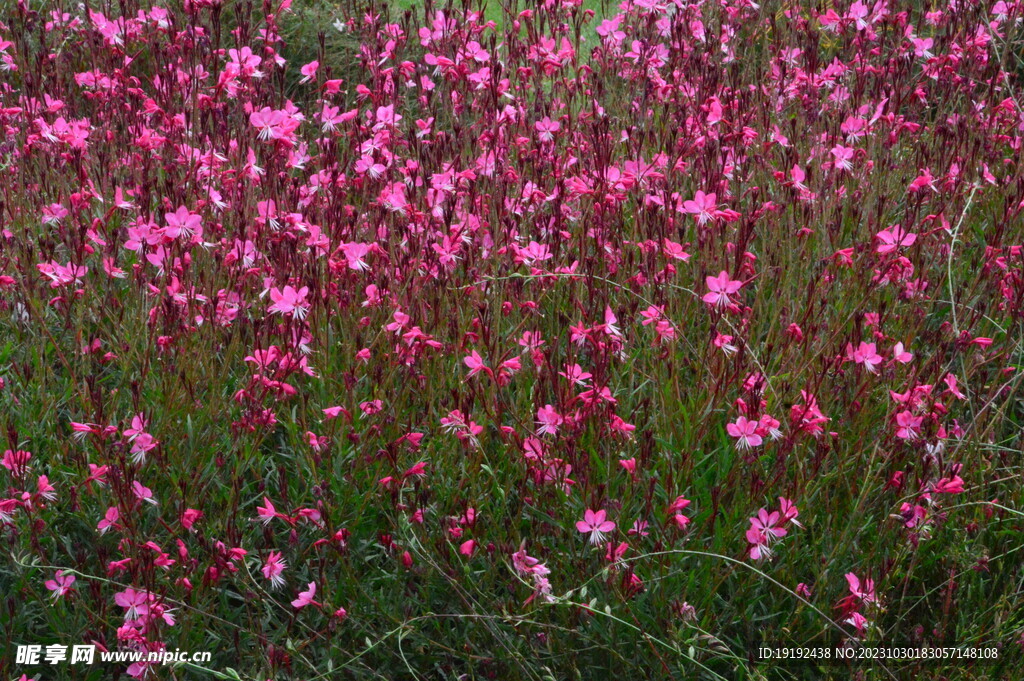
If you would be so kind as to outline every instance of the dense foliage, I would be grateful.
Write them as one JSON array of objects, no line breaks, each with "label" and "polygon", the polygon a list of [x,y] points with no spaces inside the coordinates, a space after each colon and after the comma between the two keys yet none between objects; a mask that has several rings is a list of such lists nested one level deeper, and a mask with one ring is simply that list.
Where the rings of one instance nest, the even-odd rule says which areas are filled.
[{"label": "dense foliage", "polygon": [[[3,659],[4,678],[343,679],[864,678],[1020,678],[1024,673],[1022,430],[1024,423],[1024,194],[1020,0],[774,2],[629,0],[601,7],[574,0],[434,4],[412,8],[345,2],[334,10],[238,0],[0,2],[0,401],[2,417],[0,624],[11,643],[94,643],[107,650],[211,650],[210,664],[28,667]],[[759,662],[761,646],[996,646],[999,661]],[[296,15],[322,22],[313,41],[288,45]]]}]

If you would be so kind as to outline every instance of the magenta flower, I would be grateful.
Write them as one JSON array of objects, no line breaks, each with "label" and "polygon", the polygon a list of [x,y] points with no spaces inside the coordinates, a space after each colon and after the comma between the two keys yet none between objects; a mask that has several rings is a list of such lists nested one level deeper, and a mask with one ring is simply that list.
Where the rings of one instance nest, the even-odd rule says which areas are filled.
[{"label": "magenta flower", "polygon": [[896,434],[898,438],[906,440],[913,440],[917,438],[924,419],[919,416],[914,416],[912,412],[905,410],[896,415],[897,430]]},{"label": "magenta flower", "polygon": [[682,208],[684,212],[695,215],[698,224],[702,226],[717,216],[716,193],[710,193],[706,194],[702,191],[698,190],[692,200],[683,201]]},{"label": "magenta flower", "polygon": [[728,305],[732,302],[729,296],[737,292],[742,286],[742,282],[737,280],[732,280],[728,273],[722,270],[717,277],[706,276],[706,283],[710,292],[701,297],[703,301],[715,307],[723,307]]},{"label": "magenta flower", "polygon": [[757,560],[771,557],[772,553],[770,546],[776,540],[786,535],[787,531],[782,525],[785,521],[778,511],[769,513],[766,509],[761,508],[756,516],[749,518],[750,526],[746,532],[746,538],[750,546],[749,553],[750,559]]},{"label": "magenta flower", "polygon": [[858,636],[863,637],[870,623],[860,612],[853,612],[851,616],[844,620],[844,624],[849,624],[855,628]]},{"label": "magenta flower", "polygon": [[143,485],[136,479],[132,484],[132,490],[138,500],[155,505],[158,503],[153,494],[151,489]]},{"label": "magenta flower", "polygon": [[846,349],[846,355],[848,360],[858,364],[862,364],[869,373],[877,373],[877,366],[883,362],[882,356],[877,352],[875,343],[869,343],[861,342],[856,349],[848,342]]},{"label": "magenta flower", "polygon": [[745,416],[741,416],[733,423],[727,424],[726,429],[730,436],[737,438],[737,447],[741,450],[761,445],[763,441],[761,435],[757,434],[759,426],[759,422],[754,420],[748,420]]},{"label": "magenta flower", "polygon": [[133,589],[129,587],[122,592],[115,594],[114,598],[115,604],[125,609],[125,621],[134,620],[147,615],[149,611],[150,594],[146,591]]},{"label": "magenta flower", "polygon": [[876,236],[880,242],[876,249],[879,254],[885,254],[890,253],[904,247],[908,247],[914,244],[917,238],[917,234],[904,230],[898,223],[879,232]]},{"label": "magenta flower", "polygon": [[472,377],[482,372],[493,376],[493,372],[487,367],[479,353],[475,349],[463,359],[464,364],[470,369],[468,376]]},{"label": "magenta flower", "polygon": [[303,76],[299,83],[304,83],[308,82],[314,78],[319,67],[319,62],[315,60],[301,66],[300,72]]},{"label": "magenta flower", "polygon": [[98,523],[97,528],[100,534],[104,534],[110,529],[117,526],[120,515],[117,507],[109,507],[105,513],[104,518]]},{"label": "magenta flower", "polygon": [[192,213],[184,206],[179,206],[177,210],[173,213],[168,213],[164,216],[167,226],[162,233],[168,238],[173,240],[181,237],[190,238],[194,235],[202,234],[201,220],[200,216]]},{"label": "magenta flower", "polygon": [[72,586],[77,578],[72,574],[66,574],[61,570],[57,570],[53,579],[44,581],[44,586],[52,592],[52,597],[56,600],[64,596],[71,590]]},{"label": "magenta flower", "polygon": [[905,350],[903,342],[897,342],[893,349],[893,360],[903,364],[907,364],[913,360],[913,354]]},{"label": "magenta flower", "polygon": [[319,607],[320,604],[315,601],[314,599],[317,589],[315,582],[309,582],[306,590],[299,593],[296,599],[291,602],[292,606],[297,609],[300,609],[309,605],[313,605]]},{"label": "magenta flower", "polygon": [[284,585],[283,572],[287,566],[286,561],[282,560],[280,552],[272,551],[267,557],[262,568],[262,572],[265,578],[271,581],[271,588],[278,588]]},{"label": "magenta flower", "polygon": [[853,161],[856,151],[854,148],[850,148],[837,145],[830,152],[833,158],[833,166],[837,169],[845,171],[850,171],[853,167]]},{"label": "magenta flower", "polygon": [[795,519],[799,516],[799,511],[794,503],[784,497],[779,497],[780,508],[780,512],[783,522],[791,522],[798,527],[803,527],[800,522]]},{"label": "magenta flower", "polygon": [[964,492],[964,480],[958,475],[951,475],[950,477],[944,478],[935,483],[933,489],[934,493],[941,493],[954,494]]},{"label": "magenta flower", "polygon": [[558,433],[558,429],[564,422],[564,418],[549,404],[538,410],[537,419],[538,428],[537,435],[549,434],[553,435]]},{"label": "magenta flower", "polygon": [[559,132],[561,127],[557,121],[552,121],[549,117],[545,116],[542,120],[538,121],[535,125],[535,129],[537,130],[539,139],[543,142],[550,142],[554,140],[555,134]]},{"label": "magenta flower", "polygon": [[143,432],[138,434],[133,440],[130,452],[134,463],[144,463],[148,452],[155,448],[160,443],[148,433]]},{"label": "magenta flower", "polygon": [[81,265],[75,265],[69,261],[66,265],[61,265],[57,262],[52,260],[48,263],[40,263],[36,266],[39,271],[50,280],[50,288],[59,288],[63,286],[78,285],[82,283],[82,278],[88,273],[88,267]]},{"label": "magenta flower", "polygon": [[845,575],[849,588],[851,594],[865,603],[873,603],[877,601],[875,593],[874,581],[871,579],[866,579],[862,582],[854,573],[850,572]]},{"label": "magenta flower", "polygon": [[583,520],[577,521],[576,526],[579,532],[586,534],[590,533],[589,543],[594,544],[599,544],[605,540],[605,534],[612,531],[616,528],[616,524],[612,521],[606,519],[606,511],[602,510],[594,511],[586,509]]},{"label": "magenta flower", "polygon": [[267,525],[274,519],[280,517],[288,518],[277,511],[275,507],[268,497],[264,497],[264,505],[257,508],[258,517],[263,524]]},{"label": "magenta flower", "polygon": [[11,450],[9,449],[5,451],[0,464],[9,471],[16,477],[22,477],[29,471],[29,461],[33,455],[30,452],[22,450]]},{"label": "magenta flower", "polygon": [[275,287],[270,290],[270,297],[273,303],[267,310],[285,315],[291,315],[298,319],[304,319],[309,309],[306,298],[309,288],[304,286],[297,290],[290,285],[286,285],[282,291]]}]

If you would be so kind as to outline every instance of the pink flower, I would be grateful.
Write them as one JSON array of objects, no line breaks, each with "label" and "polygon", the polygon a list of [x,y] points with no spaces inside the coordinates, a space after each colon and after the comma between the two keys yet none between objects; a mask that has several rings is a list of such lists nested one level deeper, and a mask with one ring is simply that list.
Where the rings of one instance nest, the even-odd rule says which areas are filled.
[{"label": "pink flower", "polygon": [[492,374],[491,370],[487,367],[479,353],[475,350],[474,350],[463,359],[464,363],[470,370],[469,377],[472,377],[482,372]]},{"label": "pink flower", "polygon": [[579,386],[586,387],[588,382],[593,377],[590,373],[583,371],[579,364],[567,364],[563,371],[559,372],[559,375],[574,383]]},{"label": "pink flower", "polygon": [[863,31],[871,24],[866,20],[869,14],[869,10],[865,4],[858,0],[851,5],[846,18],[853,21],[858,31]]},{"label": "pink flower", "polygon": [[125,429],[122,434],[131,441],[147,429],[149,423],[144,414],[140,413],[134,415],[130,427]]},{"label": "pink flower", "polygon": [[683,212],[695,215],[699,225],[704,225],[709,221],[717,217],[716,193],[710,193],[706,194],[702,191],[698,190],[695,194],[694,199],[683,202],[682,207]]},{"label": "pink flower", "polygon": [[917,438],[919,430],[923,423],[923,417],[918,416],[914,416],[912,412],[905,410],[896,415],[897,430],[896,434],[898,438],[906,440],[913,440]]},{"label": "pink flower", "polygon": [[116,593],[114,597],[115,604],[126,609],[125,620],[132,620],[137,619],[141,616],[145,616],[148,612],[148,605],[150,600],[150,596],[146,591],[138,590],[129,587],[122,592]]},{"label": "pink flower", "polygon": [[300,72],[303,77],[299,82],[304,83],[308,82],[314,78],[319,67],[319,62],[315,60],[301,66]]},{"label": "pink flower", "polygon": [[132,484],[132,489],[137,499],[155,505],[159,502],[154,497],[151,489],[143,485],[136,479]]},{"label": "pink flower", "polygon": [[879,254],[886,254],[894,251],[902,247],[909,247],[915,243],[917,236],[915,233],[906,232],[898,223],[884,230],[878,232],[876,236],[880,242],[876,249]]},{"label": "pink flower", "polygon": [[116,527],[119,519],[119,512],[117,507],[109,507],[105,513],[104,518],[98,523],[97,528],[101,535],[103,534],[112,527]]},{"label": "pink flower", "polygon": [[258,506],[257,509],[258,516],[264,525],[268,525],[274,518],[281,517],[286,517],[277,512],[275,507],[268,497],[264,497],[264,506]]},{"label": "pink flower", "polygon": [[727,424],[726,429],[729,435],[738,439],[737,446],[740,450],[758,446],[762,444],[763,440],[761,436],[757,434],[758,426],[758,421],[750,420],[743,416],[739,416],[734,423]]},{"label": "pink flower", "polygon": [[280,552],[273,551],[267,557],[262,568],[262,572],[265,578],[271,581],[271,588],[278,588],[284,585],[284,579],[282,575],[287,566],[286,561],[282,560]]},{"label": "pink flower", "polygon": [[951,374],[947,374],[943,379],[947,386],[948,392],[958,399],[962,400],[966,399],[966,395],[958,389],[958,381],[955,375]]},{"label": "pink flower", "polygon": [[749,553],[750,559],[757,560],[764,558],[770,558],[772,554],[770,544],[787,534],[787,530],[781,526],[780,520],[784,522],[779,512],[769,512],[762,507],[756,516],[749,518],[750,526],[746,532],[746,538],[750,546]]},{"label": "pink flower", "polygon": [[877,352],[875,343],[869,343],[861,342],[856,349],[848,342],[846,349],[847,360],[863,365],[868,372],[873,373],[877,373],[877,366],[883,362],[882,356]]},{"label": "pink flower", "polygon": [[256,78],[262,77],[263,74],[257,70],[263,59],[254,54],[249,46],[245,46],[240,49],[229,49],[228,53],[230,60],[230,66],[235,69],[237,73]]},{"label": "pink flower", "polygon": [[419,477],[421,478],[426,476],[426,469],[429,463],[424,461],[419,461],[404,472],[403,478],[415,477]]},{"label": "pink flower", "polygon": [[649,524],[647,521],[637,519],[626,534],[640,536],[649,536],[648,528]]},{"label": "pink flower", "polygon": [[160,443],[148,433],[143,432],[138,434],[132,442],[132,446],[130,452],[134,463],[144,463],[148,452],[156,447]]},{"label": "pink flower", "polygon": [[183,236],[189,238],[202,233],[201,220],[200,216],[193,214],[184,206],[180,206],[174,213],[168,213],[164,215],[167,226],[162,232],[168,239],[176,239]]},{"label": "pink flower", "polygon": [[851,594],[865,603],[872,603],[876,602],[874,582],[872,579],[866,579],[862,582],[854,573],[850,572],[845,575],[849,588]]},{"label": "pink flower", "polygon": [[73,584],[76,580],[75,576],[71,574],[66,575],[62,570],[57,570],[53,579],[44,581],[44,586],[52,592],[52,596],[55,600],[65,595],[70,591]]},{"label": "pink flower", "polygon": [[895,344],[893,351],[893,360],[903,364],[907,364],[913,360],[913,354],[905,350],[902,341]]},{"label": "pink flower", "polygon": [[553,435],[558,433],[558,427],[564,423],[564,418],[549,404],[538,410],[537,417],[537,422],[539,427],[537,431],[537,435],[549,434]]},{"label": "pink flower", "polygon": [[542,120],[538,121],[535,125],[535,129],[537,130],[539,139],[543,142],[550,142],[554,140],[555,134],[559,132],[561,127],[557,121],[552,121],[549,117],[545,116]]},{"label": "pink flower", "polygon": [[847,171],[852,170],[853,166],[852,162],[854,158],[856,150],[852,148],[844,147],[838,144],[830,152],[834,159],[833,164],[836,169]]},{"label": "pink flower", "polygon": [[781,423],[769,414],[762,414],[758,421],[757,434],[763,437],[769,436],[773,441],[782,437],[782,433],[780,429]]},{"label": "pink flower", "polygon": [[681,244],[665,239],[663,240],[663,252],[668,257],[686,262],[691,258],[690,254],[686,252]]},{"label": "pink flower", "polygon": [[865,635],[867,626],[871,623],[859,612],[854,612],[851,616],[844,620],[844,623],[852,625],[856,630],[858,636],[862,637]]},{"label": "pink flower", "polygon": [[616,524],[612,521],[606,519],[607,514],[605,510],[594,511],[587,509],[584,515],[584,519],[575,523],[578,531],[585,534],[590,533],[589,543],[596,544],[602,543],[605,539],[605,533],[611,532],[616,528]]},{"label": "pink flower", "polygon": [[[716,337],[712,340],[715,347],[720,348],[727,356],[735,354],[739,349],[733,344],[734,336],[723,334],[716,332]],[[705,295],[705,300],[708,298]]]},{"label": "pink flower", "polygon": [[317,588],[315,582],[308,582],[307,590],[299,593],[297,598],[292,601],[291,604],[295,609],[300,609],[308,605],[314,605],[318,607],[321,605],[314,600]]},{"label": "pink flower", "polygon": [[959,475],[951,475],[936,482],[932,490],[936,493],[943,493],[954,494],[964,492],[964,482]]},{"label": "pink flower", "polygon": [[800,522],[795,519],[799,516],[799,511],[793,502],[783,497],[779,497],[780,507],[780,511],[783,522],[791,522],[798,527],[803,527]]},{"label": "pink flower", "polygon": [[340,415],[347,412],[343,407],[339,406],[335,406],[322,409],[325,416],[325,420],[328,420],[336,418]]},{"label": "pink flower", "polygon": [[187,530],[192,530],[195,523],[203,517],[203,512],[196,509],[187,508],[183,511],[180,518],[181,525]]},{"label": "pink flower", "polygon": [[48,476],[44,475],[40,475],[37,479],[37,486],[38,494],[43,498],[51,501],[56,499],[56,488],[52,485],[49,482]]},{"label": "pink flower", "polygon": [[102,431],[98,426],[94,424],[71,422],[70,424],[72,428],[73,436],[77,440],[84,440],[88,434],[100,434]]},{"label": "pink flower", "polygon": [[291,314],[298,319],[304,319],[309,309],[305,299],[309,289],[304,286],[298,290],[287,284],[282,291],[275,287],[270,290],[270,297],[273,303],[268,309],[271,312],[279,313],[285,315]]},{"label": "pink flower", "polygon": [[268,141],[282,139],[289,134],[290,120],[287,114],[283,111],[276,111],[267,106],[250,114],[250,123],[259,130],[258,139]]},{"label": "pink flower", "polygon": [[9,450],[5,451],[0,464],[9,471],[16,477],[22,477],[29,471],[29,461],[33,455],[30,452],[22,450]]},{"label": "pink flower", "polygon": [[49,263],[43,263],[37,264],[37,269],[45,276],[51,280],[50,287],[57,288],[74,284],[78,285],[82,283],[82,278],[88,273],[88,267],[80,265],[75,265],[70,262],[65,265],[61,265],[54,260]]},{"label": "pink flower", "polygon": [[706,283],[710,292],[704,295],[702,299],[704,302],[716,307],[723,307],[728,305],[732,302],[729,295],[737,292],[742,286],[742,282],[737,280],[732,280],[728,273],[722,270],[717,277],[706,276]]}]

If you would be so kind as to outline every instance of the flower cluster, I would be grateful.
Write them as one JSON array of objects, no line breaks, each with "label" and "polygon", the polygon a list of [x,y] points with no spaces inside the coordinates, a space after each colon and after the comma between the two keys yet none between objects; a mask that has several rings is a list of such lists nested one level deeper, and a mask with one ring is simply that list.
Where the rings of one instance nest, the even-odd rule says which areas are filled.
[{"label": "flower cluster", "polygon": [[[914,631],[931,640],[1019,639],[1017,555],[1024,348],[1024,116],[1019,61],[1024,4],[1019,0],[756,2],[749,0],[588,0],[322,3],[311,0],[40,3],[10,0],[0,18],[0,398],[3,416],[0,468],[0,580],[12,593],[8,629],[20,636],[47,622],[69,639],[86,635],[109,650],[219,649],[213,669],[240,666],[244,678],[382,677],[579,678],[614,659],[622,676],[736,676],[752,621],[810,640],[826,628],[868,639]],[[162,673],[141,662],[126,670],[134,678]],[[841,618],[821,617],[838,599]]]}]

